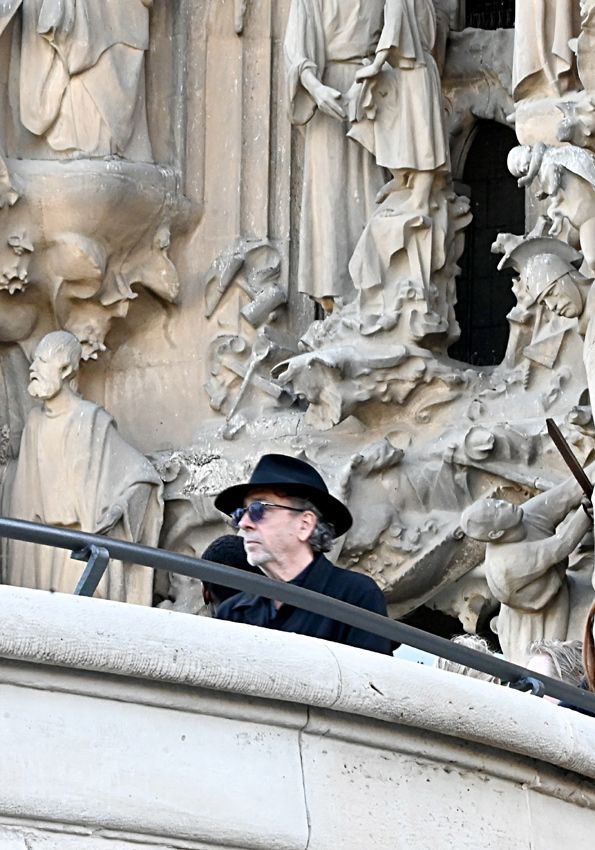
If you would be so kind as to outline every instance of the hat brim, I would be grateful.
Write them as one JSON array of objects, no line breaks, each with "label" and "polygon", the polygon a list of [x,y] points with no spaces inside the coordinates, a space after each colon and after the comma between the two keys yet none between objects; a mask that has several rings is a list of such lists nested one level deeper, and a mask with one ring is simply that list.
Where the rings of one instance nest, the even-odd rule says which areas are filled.
[{"label": "hat brim", "polygon": [[214,503],[216,508],[229,516],[238,508],[243,506],[245,497],[252,491],[269,489],[274,490],[281,490],[289,495],[308,499],[319,509],[325,521],[331,523],[335,531],[335,538],[342,536],[350,529],[353,523],[352,515],[346,506],[333,496],[315,488],[311,488],[306,485],[292,484],[282,484],[278,481],[264,482],[235,485],[224,490],[216,497]]}]

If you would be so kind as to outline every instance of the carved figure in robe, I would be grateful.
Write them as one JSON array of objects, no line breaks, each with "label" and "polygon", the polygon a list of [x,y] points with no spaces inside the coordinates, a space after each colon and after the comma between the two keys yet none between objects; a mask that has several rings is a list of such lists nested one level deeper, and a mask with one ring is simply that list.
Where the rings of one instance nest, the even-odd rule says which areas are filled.
[{"label": "carved figure in robe", "polygon": [[566,92],[574,80],[575,57],[568,42],[580,34],[580,9],[578,0],[516,0],[515,17],[515,33],[513,67],[513,93],[516,101],[538,94],[559,96]]},{"label": "carved figure in robe", "polygon": [[436,173],[449,170],[448,142],[446,137],[440,77],[432,52],[437,34],[436,15],[432,0],[385,0],[384,24],[373,63],[356,72],[356,80],[361,83],[354,112],[354,122],[349,134],[374,155],[378,164],[390,170],[394,178],[384,191],[385,198],[390,192],[406,187],[411,191],[405,207],[425,215],[430,213],[430,199]]},{"label": "carved figure in robe", "polygon": [[508,162],[510,172],[519,178],[519,186],[530,186],[534,180],[538,181],[538,198],[550,198],[547,213],[552,222],[550,235],[576,241],[584,256],[587,273],[595,276],[595,155],[587,150],[571,145],[553,146],[539,144],[534,146],[519,146],[510,152]]},{"label": "carved figure in robe", "polygon": [[[558,244],[558,254],[538,254],[525,272],[525,277],[531,301],[543,304],[555,315],[564,320],[576,320],[578,334],[584,339],[583,350],[583,357],[591,401],[595,398],[595,291],[592,280],[585,277],[575,268],[580,263],[581,255],[574,251],[567,245],[557,240],[546,240],[553,245]],[[510,259],[515,259],[513,251]],[[522,251],[522,246],[515,251]]]},{"label": "carved figure in robe", "polygon": [[[38,345],[30,370],[29,394],[43,403],[30,412],[23,432],[18,462],[10,500],[10,514],[14,517],[94,533],[108,534],[121,539],[156,546],[161,528],[163,511],[161,479],[149,461],[119,435],[112,417],[101,407],[82,398],[76,391],[76,380],[82,353],[78,340],[69,332],[57,331],[46,335]],[[67,551],[11,541],[5,580],[9,584],[72,593],[82,570],[80,563],[71,560]],[[152,602],[153,571],[145,567],[126,565],[112,560],[96,594],[111,599],[148,605]]]},{"label": "carved figure in robe", "polygon": [[484,498],[467,508],[461,517],[461,527],[469,537],[486,542],[485,564],[487,583],[492,594],[501,604],[497,629],[502,649],[507,659],[524,664],[526,649],[532,641],[544,639],[580,639],[587,612],[592,599],[592,588],[589,582],[582,583],[567,571],[568,557],[592,527],[592,519],[580,507],[562,528],[557,527],[580,504],[582,493],[572,478],[518,506],[501,499]]},{"label": "carved figure in robe", "polygon": [[19,70],[17,75],[20,123],[36,136],[43,136],[54,150],[61,153],[83,153],[90,156],[118,155],[139,161],[152,161],[147,127],[144,88],[144,56],[149,44],[149,10],[154,0],[7,0],[0,5],[0,35],[20,8],[21,12],[21,32]]},{"label": "carved figure in robe", "polygon": [[291,122],[304,128],[304,163],[299,245],[298,288],[331,309],[335,299],[352,300],[355,294],[348,270],[348,263],[360,235],[374,208],[376,195],[385,183],[384,173],[369,152],[346,136],[349,127],[344,96],[353,84],[356,72],[375,51],[383,24],[384,0],[292,0],[285,39],[285,50]]}]

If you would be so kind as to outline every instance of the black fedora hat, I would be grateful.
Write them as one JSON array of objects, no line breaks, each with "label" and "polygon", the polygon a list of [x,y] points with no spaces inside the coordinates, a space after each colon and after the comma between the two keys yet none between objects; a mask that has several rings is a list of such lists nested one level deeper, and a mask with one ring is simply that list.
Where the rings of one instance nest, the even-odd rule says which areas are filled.
[{"label": "black fedora hat", "polygon": [[290,495],[306,498],[318,508],[324,520],[332,524],[337,538],[345,533],[352,526],[352,517],[347,507],[329,493],[327,486],[318,472],[309,464],[299,459],[279,454],[268,454],[261,457],[255,468],[249,481],[245,484],[235,485],[224,490],[215,498],[215,507],[229,516],[236,509],[243,506],[244,498],[253,489],[278,489]]}]

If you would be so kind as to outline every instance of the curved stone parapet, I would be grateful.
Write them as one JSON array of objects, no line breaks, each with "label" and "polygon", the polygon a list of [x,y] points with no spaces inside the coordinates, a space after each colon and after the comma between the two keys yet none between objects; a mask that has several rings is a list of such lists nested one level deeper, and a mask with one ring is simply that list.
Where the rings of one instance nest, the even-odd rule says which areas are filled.
[{"label": "curved stone parapet", "polygon": [[444,847],[545,850],[591,840],[595,826],[595,721],[571,711],[492,684],[326,642],[166,611],[2,586],[0,602],[0,849],[14,850],[146,850],[150,848],[235,848],[244,850],[347,850]]}]

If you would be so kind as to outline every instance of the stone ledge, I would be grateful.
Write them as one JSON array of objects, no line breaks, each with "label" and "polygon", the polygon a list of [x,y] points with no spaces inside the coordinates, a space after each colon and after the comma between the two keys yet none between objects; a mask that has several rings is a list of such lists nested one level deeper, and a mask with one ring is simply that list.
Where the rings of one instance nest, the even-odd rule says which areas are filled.
[{"label": "stone ledge", "polygon": [[433,669],[318,640],[161,610],[9,587],[0,587],[0,657],[112,674],[302,704],[415,727],[533,758],[595,780],[595,723],[590,718],[508,689]]},{"label": "stone ledge", "polygon": [[543,850],[588,842],[595,828],[594,727],[591,720],[540,700],[486,683],[321,641],[159,610],[0,586],[0,848],[10,850],[151,850],[327,850],[331,847],[392,849],[398,834],[400,845],[416,850],[456,845],[461,850],[517,850],[520,846]]}]

